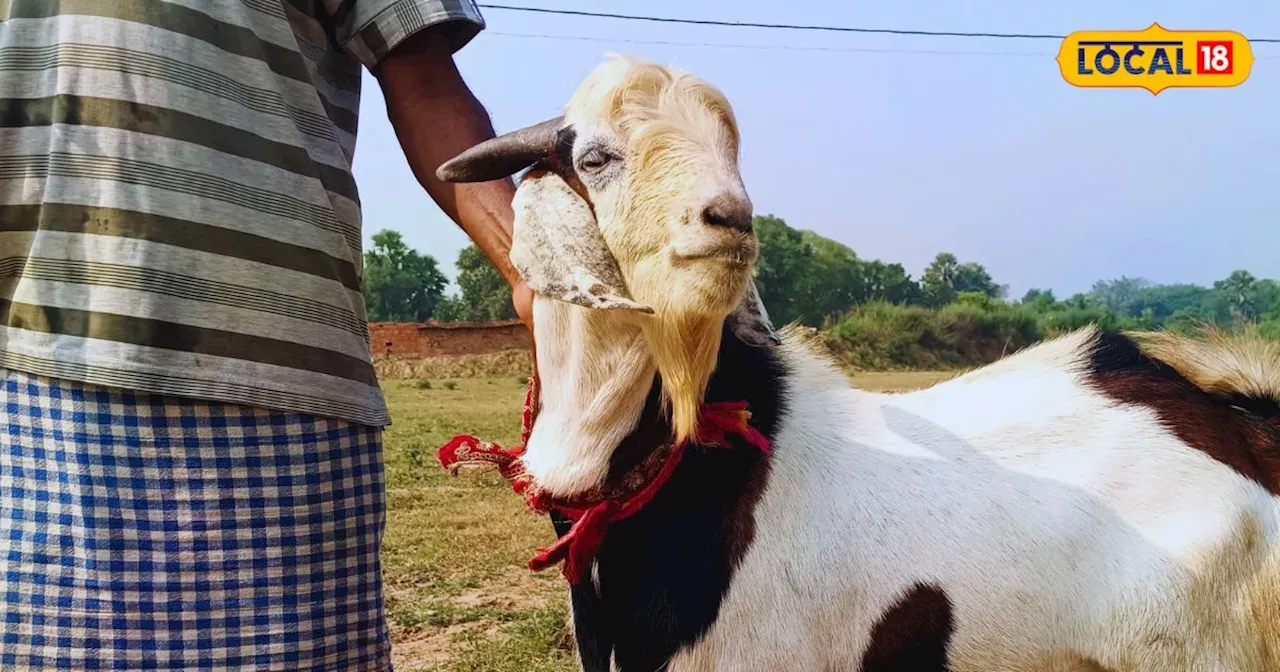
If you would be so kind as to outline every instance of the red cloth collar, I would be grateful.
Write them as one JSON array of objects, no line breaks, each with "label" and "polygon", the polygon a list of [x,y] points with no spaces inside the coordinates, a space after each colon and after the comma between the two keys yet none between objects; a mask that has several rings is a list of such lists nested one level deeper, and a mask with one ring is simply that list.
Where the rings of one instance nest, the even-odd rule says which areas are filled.
[{"label": "red cloth collar", "polygon": [[[686,449],[686,443],[663,444],[615,483],[606,483],[586,492],[566,498],[558,498],[541,489],[525,470],[521,458],[538,412],[539,389],[536,375],[530,378],[522,418],[521,444],[510,449],[466,435],[457,435],[437,452],[441,464],[455,476],[462,467],[495,466],[533,511],[544,514],[556,510],[575,522],[572,528],[551,545],[541,549],[529,562],[530,569],[538,572],[564,560],[563,574],[572,584],[580,582],[602,542],[609,525],[637,513],[652,499],[673,474]],[[703,446],[731,447],[727,435],[738,434],[766,455],[770,451],[767,439],[749,423],[751,415],[745,402],[718,402],[704,405],[700,412],[696,443]]]}]

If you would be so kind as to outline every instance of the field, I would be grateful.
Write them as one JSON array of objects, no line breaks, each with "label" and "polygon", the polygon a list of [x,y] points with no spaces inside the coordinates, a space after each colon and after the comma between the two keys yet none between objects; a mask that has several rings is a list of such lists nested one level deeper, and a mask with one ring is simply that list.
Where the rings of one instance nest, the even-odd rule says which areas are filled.
[{"label": "field", "polygon": [[[554,539],[548,519],[531,513],[496,473],[466,473],[454,479],[436,462],[435,450],[456,434],[465,432],[509,446],[518,441],[520,408],[525,388],[516,377],[440,381],[388,380],[383,383],[394,422],[386,437],[389,516],[383,559],[396,672],[567,671],[576,669],[565,625],[565,586],[556,569],[535,575],[524,566],[533,551]],[[856,374],[853,384],[867,389],[904,390],[927,386],[952,374],[916,372]]]}]

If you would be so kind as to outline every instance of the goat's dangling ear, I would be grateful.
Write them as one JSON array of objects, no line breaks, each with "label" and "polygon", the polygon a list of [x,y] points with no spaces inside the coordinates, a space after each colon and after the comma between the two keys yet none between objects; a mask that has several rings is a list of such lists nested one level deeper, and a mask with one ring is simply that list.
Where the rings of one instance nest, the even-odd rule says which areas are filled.
[{"label": "goat's dangling ear", "polygon": [[536,294],[593,309],[617,309],[653,313],[653,309],[633,300],[628,291],[620,269],[601,235],[590,207],[558,174],[535,169],[524,177],[512,202],[515,217],[510,261]]},{"label": "goat's dangling ear", "polygon": [[746,344],[757,347],[770,347],[780,344],[781,340],[773,326],[753,280],[749,280],[742,300],[739,305],[728,317],[726,321],[732,333]]}]

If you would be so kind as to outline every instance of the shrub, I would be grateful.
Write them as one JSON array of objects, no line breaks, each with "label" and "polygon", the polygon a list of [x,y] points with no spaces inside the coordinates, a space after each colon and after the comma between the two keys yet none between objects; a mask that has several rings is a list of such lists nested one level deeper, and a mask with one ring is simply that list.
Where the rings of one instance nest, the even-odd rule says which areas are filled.
[{"label": "shrub", "polygon": [[826,338],[836,356],[856,368],[885,370],[898,369],[944,369],[968,366],[988,362],[1041,340],[1043,335],[1034,313],[1021,307],[967,296],[966,301],[934,309],[885,303],[870,303],[856,308],[833,326]]},{"label": "shrub", "polygon": [[1280,314],[1264,318],[1258,325],[1258,331],[1263,337],[1271,339],[1280,339]]},{"label": "shrub", "polygon": [[417,389],[427,390],[432,389],[432,384],[430,380],[426,379],[419,379],[414,382],[414,387]]},{"label": "shrub", "polygon": [[445,389],[451,390],[455,390],[457,387],[457,383],[454,381],[447,381],[442,384]]}]

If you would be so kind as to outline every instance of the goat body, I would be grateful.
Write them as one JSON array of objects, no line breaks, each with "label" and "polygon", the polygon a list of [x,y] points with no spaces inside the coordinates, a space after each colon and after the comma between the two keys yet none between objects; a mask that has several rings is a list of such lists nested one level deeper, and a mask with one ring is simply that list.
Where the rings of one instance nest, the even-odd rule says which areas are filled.
[{"label": "goat body", "polygon": [[1021,670],[1280,672],[1280,379],[1280,353],[1270,346],[1200,348],[1157,338],[1147,354],[1131,339],[1085,329],[924,391],[891,395],[857,391],[793,329],[776,336],[751,279],[760,244],[749,220],[753,209],[738,167],[740,133],[725,95],[690,74],[621,56],[602,63],[581,83],[560,117],[479,144],[436,170],[442,180],[483,182],[527,169],[515,198],[511,261],[537,294],[534,311],[540,410],[520,457],[525,476],[551,497],[568,500],[615,480],[662,443],[697,436],[700,402],[746,401],[771,450],[691,446],[654,499],[604,532],[589,578],[571,589],[576,637],[583,666],[590,672],[837,670],[991,672]]},{"label": "goat body", "polygon": [[[671,480],[645,510],[610,529],[588,580],[572,589],[572,610],[581,661],[587,672],[602,670],[949,670],[953,672],[1020,670],[1280,671],[1280,512],[1276,497],[1280,460],[1280,430],[1263,419],[1197,387],[1170,366],[1145,356],[1131,340],[1089,329],[1029,349],[983,369],[913,394],[878,394],[851,389],[845,378],[790,331],[779,348],[750,348],[726,332],[707,400],[746,399],[773,448],[770,458],[748,449],[691,449]],[[652,434],[659,397],[649,400],[636,432]],[[611,469],[626,468],[626,449],[612,456]]]}]

